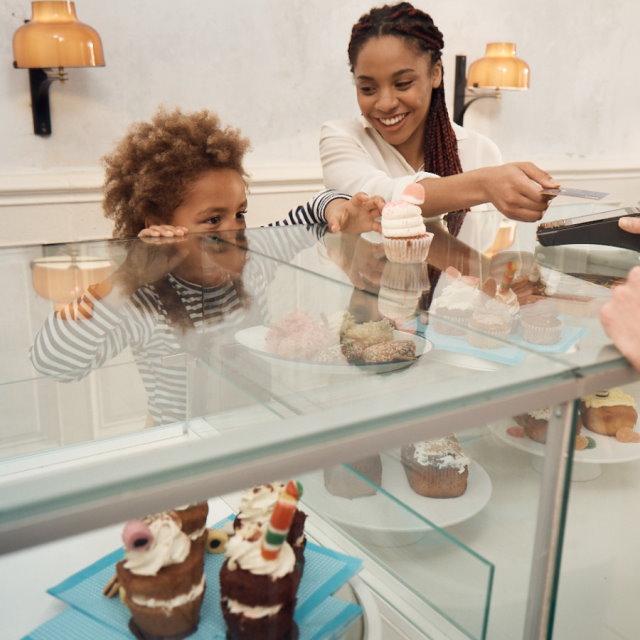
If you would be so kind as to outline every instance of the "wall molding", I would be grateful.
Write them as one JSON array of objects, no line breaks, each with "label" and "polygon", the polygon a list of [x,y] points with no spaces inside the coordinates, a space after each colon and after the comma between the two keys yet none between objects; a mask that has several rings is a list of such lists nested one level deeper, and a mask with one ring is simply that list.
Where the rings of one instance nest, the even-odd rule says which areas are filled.
[{"label": "wall molding", "polygon": [[[103,173],[99,168],[91,169],[67,169],[59,171],[48,171],[10,174],[0,174],[0,207],[74,203],[101,203]],[[314,192],[323,188],[321,166],[317,164],[297,165],[278,165],[247,167],[250,178],[250,196]],[[536,164],[545,168],[561,183],[576,182],[594,184],[613,182],[635,182],[640,187],[640,163],[605,161],[599,164],[593,161],[557,159],[549,161],[536,160]],[[638,187],[636,201],[640,196]]]},{"label": "wall molding", "polygon": [[[102,198],[103,171],[97,169],[86,169],[7,174],[0,174],[0,207],[74,203],[100,203]],[[270,165],[270,166],[247,168],[250,178],[250,195],[257,195],[314,192],[322,189],[322,173],[320,165]]]}]

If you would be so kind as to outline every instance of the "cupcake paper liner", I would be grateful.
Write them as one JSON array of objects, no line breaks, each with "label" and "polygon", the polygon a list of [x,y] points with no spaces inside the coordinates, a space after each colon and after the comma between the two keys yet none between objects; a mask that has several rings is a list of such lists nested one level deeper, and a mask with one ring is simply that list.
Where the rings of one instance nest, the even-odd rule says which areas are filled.
[{"label": "cupcake paper liner", "polygon": [[386,257],[390,262],[403,263],[417,263],[424,262],[427,256],[433,236],[430,232],[424,235],[416,238],[384,238],[384,248]]},{"label": "cupcake paper liner", "polygon": [[563,326],[560,320],[557,325],[549,326],[545,326],[529,322],[529,318],[523,317],[520,321],[522,338],[527,342],[534,344],[545,345],[551,345],[556,343],[560,340]]}]

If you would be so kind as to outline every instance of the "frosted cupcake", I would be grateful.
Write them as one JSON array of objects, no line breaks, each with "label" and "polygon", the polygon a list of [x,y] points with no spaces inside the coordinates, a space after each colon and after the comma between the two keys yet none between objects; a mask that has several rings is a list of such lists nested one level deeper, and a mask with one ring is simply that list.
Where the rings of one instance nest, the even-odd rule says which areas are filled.
[{"label": "frosted cupcake", "polygon": [[421,184],[413,183],[407,186],[403,192],[400,200],[387,203],[383,208],[381,225],[384,238],[384,248],[387,259],[392,262],[407,263],[417,263],[425,261],[434,234],[427,232],[422,217],[422,212],[420,206],[424,201],[424,189]]},{"label": "frosted cupcake", "polygon": [[453,498],[458,497],[465,493],[467,488],[470,461],[463,453],[457,438],[452,435],[447,437],[405,445],[401,449],[401,461],[410,486],[419,495],[432,498]]},{"label": "frosted cupcake", "polygon": [[430,324],[436,332],[447,335],[461,336],[466,334],[466,328],[476,305],[479,294],[477,287],[474,283],[461,277],[460,276],[444,288],[432,304],[430,311]]},{"label": "frosted cupcake", "polygon": [[513,329],[513,319],[512,310],[506,305],[501,303],[493,298],[482,297],[484,302],[475,309],[468,323],[469,332],[467,337],[468,341],[472,346],[483,349],[492,349],[502,347]]},{"label": "frosted cupcake", "polygon": [[521,323],[522,336],[524,340],[532,344],[543,345],[552,345],[558,343],[561,337],[563,326],[562,322],[558,317],[551,315],[539,315],[527,314],[522,316]]},{"label": "frosted cupcake", "polygon": [[468,323],[469,330],[468,341],[472,346],[482,349],[493,349],[505,346],[504,342],[508,337],[511,331],[512,325],[510,317],[503,313],[499,313],[483,310],[475,311]]}]

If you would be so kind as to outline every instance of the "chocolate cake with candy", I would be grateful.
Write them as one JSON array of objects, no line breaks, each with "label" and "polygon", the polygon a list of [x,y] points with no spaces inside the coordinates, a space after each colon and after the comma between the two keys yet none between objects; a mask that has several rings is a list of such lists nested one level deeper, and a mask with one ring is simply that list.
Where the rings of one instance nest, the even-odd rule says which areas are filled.
[{"label": "chocolate cake with candy", "polygon": [[182,640],[197,631],[205,588],[204,563],[204,546],[201,536],[192,541],[182,529],[182,521],[174,510],[127,522],[122,535],[125,548],[125,558],[116,564],[116,569],[121,599],[131,612],[129,628],[138,640]]},{"label": "chocolate cake with candy", "polygon": [[221,605],[229,640],[256,640],[263,637],[272,640],[297,640],[298,630],[293,618],[301,575],[294,551],[286,540],[297,509],[297,502],[303,492],[300,484],[290,481],[279,494],[266,528],[239,527],[227,543],[225,552],[226,558],[220,572]]},{"label": "chocolate cake with candy", "polygon": [[[286,488],[285,483],[275,482],[254,487],[242,492],[239,509],[233,523],[234,530],[243,529],[241,535],[247,537],[252,535],[255,528],[262,533],[266,528],[277,501]],[[306,545],[306,537],[304,533],[306,514],[297,507],[287,536],[287,541],[294,551],[297,560],[300,564],[304,564],[304,549]]]}]

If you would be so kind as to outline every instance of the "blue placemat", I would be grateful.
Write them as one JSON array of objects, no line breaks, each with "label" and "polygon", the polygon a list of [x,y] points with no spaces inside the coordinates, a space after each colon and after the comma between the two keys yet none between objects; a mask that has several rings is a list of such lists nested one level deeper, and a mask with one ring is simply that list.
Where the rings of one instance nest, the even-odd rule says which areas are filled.
[{"label": "blue placemat", "polygon": [[[119,630],[83,613],[77,609],[69,607],[25,636],[22,640],[129,640],[134,637],[126,630]],[[300,640],[336,640],[342,636],[361,613],[361,606],[328,596],[300,625]],[[204,615],[200,621],[199,631],[206,625],[207,629],[207,637],[211,640],[226,640],[224,631],[210,628]],[[190,637],[195,638],[199,637],[199,632]]]},{"label": "blue placemat", "polygon": [[510,338],[510,342],[521,345],[526,348],[541,352],[553,354],[561,354],[565,353],[573,346],[589,331],[589,327],[584,327],[565,325],[562,329],[560,338],[558,342],[550,345],[545,345],[533,344],[524,340],[520,331]]},{"label": "blue placemat", "polygon": [[[350,622],[362,612],[358,605],[344,607],[350,604],[334,598],[327,602],[327,598],[358,572],[362,564],[361,560],[308,542],[305,551],[305,568],[299,589],[295,618],[300,627],[301,637],[309,640],[330,637],[344,624],[344,615]],[[49,593],[74,608],[128,638],[134,638],[128,631],[129,611],[116,597],[109,599],[102,595],[102,589],[115,572],[115,564],[125,556],[123,549],[119,548],[49,589]],[[220,631],[223,639],[225,626],[220,607],[219,571],[224,560],[224,554],[207,554],[205,560],[206,590],[201,612],[201,621],[198,631],[190,637],[194,640],[203,640],[212,638],[212,628]],[[221,528],[224,521],[215,524],[213,528]]]},{"label": "blue placemat", "polygon": [[505,364],[516,365],[522,362],[526,356],[528,351],[534,351],[551,354],[564,354],[585,335],[589,328],[567,325],[563,326],[559,341],[551,345],[540,345],[531,343],[524,340],[519,328],[515,334],[508,336],[507,340],[509,344],[493,349],[484,349],[475,347],[469,343],[466,336],[452,336],[439,333],[429,325],[425,325],[416,319],[411,321],[414,325],[406,328],[411,329],[422,335],[431,342],[435,348],[470,355]]}]

